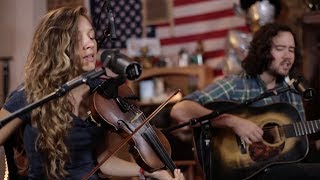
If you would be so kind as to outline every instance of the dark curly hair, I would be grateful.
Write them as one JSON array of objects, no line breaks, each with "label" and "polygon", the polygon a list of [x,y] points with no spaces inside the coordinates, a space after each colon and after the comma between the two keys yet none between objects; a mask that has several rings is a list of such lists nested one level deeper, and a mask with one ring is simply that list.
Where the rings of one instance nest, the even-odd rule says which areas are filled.
[{"label": "dark curly hair", "polygon": [[290,32],[293,36],[295,44],[295,51],[294,49],[295,56],[295,60],[291,69],[290,70],[289,74],[292,74],[294,72],[298,72],[301,61],[302,56],[301,55],[300,48],[295,35],[291,28],[286,25],[274,23],[270,23],[263,26],[255,33],[253,39],[250,44],[249,52],[242,62],[242,66],[246,73],[253,76],[261,74],[268,69],[274,59],[271,53],[272,43],[272,39],[277,36],[279,32]]}]

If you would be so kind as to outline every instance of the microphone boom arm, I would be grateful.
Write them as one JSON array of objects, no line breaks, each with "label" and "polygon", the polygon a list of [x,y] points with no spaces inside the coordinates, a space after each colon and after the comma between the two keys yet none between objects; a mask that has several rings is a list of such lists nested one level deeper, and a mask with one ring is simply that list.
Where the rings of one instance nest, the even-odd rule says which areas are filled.
[{"label": "microphone boom arm", "polygon": [[53,92],[39,100],[28,105],[14,112],[8,116],[2,119],[0,119],[0,128],[1,128],[12,120],[20,115],[28,112],[52,100],[63,96],[68,92],[73,89],[83,84],[88,82],[88,81],[96,78],[106,73],[104,68],[100,68],[100,69],[93,70],[83,74],[69,81],[61,86],[54,92]]}]

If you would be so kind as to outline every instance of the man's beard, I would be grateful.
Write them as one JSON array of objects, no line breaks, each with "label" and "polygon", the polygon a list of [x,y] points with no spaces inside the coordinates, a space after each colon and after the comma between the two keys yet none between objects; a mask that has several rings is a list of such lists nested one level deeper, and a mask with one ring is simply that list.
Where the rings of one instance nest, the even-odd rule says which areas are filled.
[{"label": "man's beard", "polygon": [[280,82],[284,80],[284,79],[289,73],[289,72],[285,75],[278,73],[278,71],[276,69],[272,68],[271,67],[268,71],[268,73],[276,78],[276,82]]}]

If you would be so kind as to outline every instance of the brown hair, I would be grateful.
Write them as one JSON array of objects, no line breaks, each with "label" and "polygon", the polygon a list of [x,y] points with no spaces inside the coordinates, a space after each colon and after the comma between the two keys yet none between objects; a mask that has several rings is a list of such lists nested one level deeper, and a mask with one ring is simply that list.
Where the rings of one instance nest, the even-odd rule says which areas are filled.
[{"label": "brown hair", "polygon": [[[35,33],[31,49],[29,53],[27,63],[25,67],[25,83],[27,99],[29,103],[36,101],[53,92],[60,86],[70,80],[83,73],[80,58],[76,52],[78,44],[77,38],[78,34],[78,21],[80,16],[84,16],[88,18],[85,9],[81,7],[72,8],[70,7],[64,7],[51,11],[43,17]],[[68,160],[68,150],[65,143],[68,131],[71,127],[72,118],[70,115],[74,107],[70,101],[71,95],[67,93],[65,96],[51,101],[32,111],[31,118],[32,126],[38,128],[39,132],[36,144],[37,150],[44,154],[45,160],[45,174],[52,179],[60,179],[66,176],[65,165]]]}]

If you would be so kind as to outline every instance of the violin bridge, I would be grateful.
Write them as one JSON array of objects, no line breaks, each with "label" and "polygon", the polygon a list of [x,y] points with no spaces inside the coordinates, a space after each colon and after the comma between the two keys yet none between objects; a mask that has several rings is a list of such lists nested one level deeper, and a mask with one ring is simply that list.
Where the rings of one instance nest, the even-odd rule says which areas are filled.
[{"label": "violin bridge", "polygon": [[92,112],[90,111],[87,112],[87,113],[90,118],[90,120],[94,123],[99,127],[101,127],[101,124],[96,121],[92,116]]},{"label": "violin bridge", "polygon": [[129,122],[132,123],[140,117],[143,113],[144,112],[139,112],[141,113],[136,114],[135,118],[134,116],[133,119]]}]

